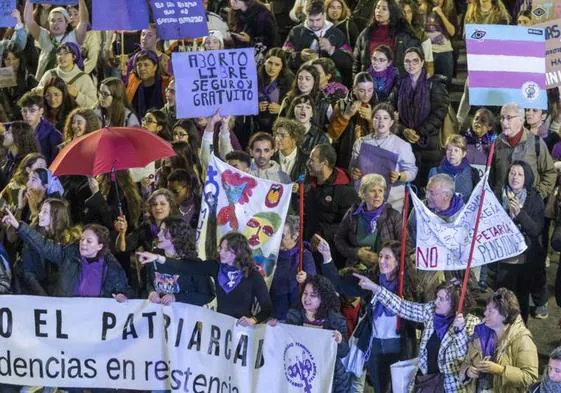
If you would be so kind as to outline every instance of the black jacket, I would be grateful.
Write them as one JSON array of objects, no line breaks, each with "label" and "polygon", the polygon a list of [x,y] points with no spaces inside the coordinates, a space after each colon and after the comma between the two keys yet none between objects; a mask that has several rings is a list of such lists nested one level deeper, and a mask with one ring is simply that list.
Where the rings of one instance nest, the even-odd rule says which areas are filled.
[{"label": "black jacket", "polygon": [[[354,75],[362,71],[367,71],[371,63],[370,40],[372,32],[372,26],[367,26],[360,34],[355,45],[354,49],[352,71]],[[422,49],[420,41],[416,38],[412,32],[402,31],[395,34],[395,42],[393,63],[399,70],[400,74],[404,74],[404,66],[403,64],[405,52],[408,48],[415,47]]]},{"label": "black jacket", "polygon": [[[67,246],[57,243],[52,240],[46,238],[23,222],[21,222],[17,231],[20,238],[44,257],[43,260],[47,260],[52,263],[59,266],[59,278],[56,291],[56,296],[63,297],[72,297],[80,278],[81,268],[82,263],[78,243],[71,244]],[[107,253],[104,256],[106,262],[103,277],[101,297],[112,297],[112,294],[124,294],[130,297],[132,293],[131,289],[128,284],[126,276],[121,266],[111,254]]]},{"label": "black jacket", "polygon": [[[444,120],[448,112],[448,107],[450,102],[448,93],[445,82],[446,78],[440,75],[435,75],[429,78],[430,88],[430,103],[431,107],[429,115],[415,131],[419,134],[421,138],[418,143],[413,145],[413,150],[418,160],[427,164],[433,163],[432,167],[439,164],[443,154],[441,144],[441,132]],[[398,82],[397,93],[394,99],[394,107],[398,109],[399,91],[400,84],[403,79]],[[402,137],[402,133],[405,127],[399,123],[397,134]],[[406,74],[403,78],[410,77]]]}]

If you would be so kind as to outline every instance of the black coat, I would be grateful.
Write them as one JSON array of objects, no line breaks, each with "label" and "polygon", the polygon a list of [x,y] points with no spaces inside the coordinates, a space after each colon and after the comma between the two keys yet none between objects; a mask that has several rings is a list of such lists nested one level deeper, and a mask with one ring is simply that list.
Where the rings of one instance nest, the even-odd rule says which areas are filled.
[{"label": "black coat", "polygon": [[[78,243],[76,243],[65,246],[54,241],[46,238],[23,222],[21,222],[17,231],[20,238],[32,248],[42,255],[43,259],[59,266],[59,278],[55,295],[61,297],[70,297],[74,296],[75,289],[80,279],[81,267],[82,263]],[[131,289],[128,284],[126,276],[121,266],[111,254],[107,253],[104,256],[106,264],[104,270],[101,293],[99,297],[112,297],[112,294],[124,294],[130,297],[132,293]]]},{"label": "black coat", "polygon": [[[354,48],[352,71],[354,75],[362,71],[367,71],[371,63],[370,40],[372,32],[372,26],[369,26],[360,33]],[[415,47],[422,49],[420,41],[416,38],[412,32],[406,31],[402,31],[394,34],[395,42],[393,63],[399,70],[400,74],[404,74],[404,66],[403,64],[405,52],[408,48]]]}]

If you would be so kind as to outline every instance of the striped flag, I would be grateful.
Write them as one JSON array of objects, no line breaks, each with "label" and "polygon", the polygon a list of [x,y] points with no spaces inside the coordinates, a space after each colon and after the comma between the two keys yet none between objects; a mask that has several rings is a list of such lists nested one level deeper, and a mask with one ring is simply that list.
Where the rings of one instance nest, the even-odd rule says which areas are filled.
[{"label": "striped flag", "polygon": [[488,25],[466,25],[466,39],[470,105],[484,105],[499,106],[509,103],[516,103],[525,108],[547,108],[547,100],[545,74],[545,37],[543,29],[520,26]]}]

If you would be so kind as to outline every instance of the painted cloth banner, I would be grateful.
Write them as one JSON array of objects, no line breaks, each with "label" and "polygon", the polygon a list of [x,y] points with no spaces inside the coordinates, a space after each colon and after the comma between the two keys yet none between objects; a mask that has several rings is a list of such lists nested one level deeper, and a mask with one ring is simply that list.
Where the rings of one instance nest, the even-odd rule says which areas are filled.
[{"label": "painted cloth banner", "polygon": [[468,70],[469,92],[469,104],[477,106],[501,106],[507,103],[517,103],[523,108],[547,108],[547,100],[545,76],[545,35],[543,29],[531,27],[499,25],[475,25],[467,24],[466,29],[466,43]]},{"label": "painted cloth banner", "polygon": [[175,73],[177,117],[182,118],[210,117],[219,109],[221,115],[254,115],[258,113],[257,74],[254,53],[254,48],[240,48],[242,49],[218,50],[195,52],[173,52],[172,57],[173,70],[182,70]]},{"label": "painted cloth banner", "polygon": [[92,6],[92,30],[139,30],[148,28],[149,24],[149,10],[145,1],[133,0],[94,0]]},{"label": "painted cloth banner", "polygon": [[152,0],[150,4],[152,9],[154,20],[161,39],[168,40],[203,37],[208,35],[208,29],[206,13],[201,1],[189,1],[167,0],[162,1]]},{"label": "painted cloth banner", "polygon": [[9,67],[1,67],[0,70],[0,88],[4,88],[17,86],[17,82],[16,75],[12,67],[11,66]]},{"label": "painted cloth banner", "polygon": [[486,191],[471,267],[475,267],[517,256],[527,249],[524,237],[497,199],[487,183],[488,174],[482,178],[473,191],[469,200],[457,215],[453,222],[448,223],[429,210],[421,200],[411,191],[416,219],[416,263],[419,270],[462,270],[466,268],[483,184]]},{"label": "painted cloth banner", "polygon": [[532,0],[532,13],[531,11],[533,24],[543,23],[548,21],[561,18],[561,0]]},{"label": "painted cloth banner", "polygon": [[275,267],[283,231],[284,225],[290,202],[292,185],[280,183],[258,178],[247,173],[240,171],[217,158],[214,154],[210,154],[206,179],[204,185],[197,234],[198,254],[201,259],[209,259],[215,256],[219,241],[222,236],[232,231],[238,231],[244,234],[248,240],[255,260],[266,277],[271,276]]},{"label": "painted cloth banner", "polygon": [[143,300],[131,300],[120,304],[111,299],[89,298],[62,298],[4,295],[0,312],[0,382],[14,385],[149,390],[171,389],[175,392],[282,393],[330,393],[337,348],[331,331],[280,324],[274,328],[264,324],[246,328],[236,325],[236,319],[207,309],[181,303],[163,306]]},{"label": "painted cloth banner", "polygon": [[13,10],[16,9],[16,0],[0,0],[0,27],[12,27],[16,25],[16,19],[10,16]]},{"label": "painted cloth banner", "polygon": [[549,89],[557,86],[561,86],[561,39],[560,41],[561,33],[561,19],[557,19],[552,21],[534,26],[539,28],[543,28],[545,33],[546,53],[546,88]]}]

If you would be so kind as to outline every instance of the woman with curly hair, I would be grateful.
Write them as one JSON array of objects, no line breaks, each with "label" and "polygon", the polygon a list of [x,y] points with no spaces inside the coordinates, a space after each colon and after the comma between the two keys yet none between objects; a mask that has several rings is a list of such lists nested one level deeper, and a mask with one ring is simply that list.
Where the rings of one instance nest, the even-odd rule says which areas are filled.
[{"label": "woman with curly hair", "polygon": [[[319,275],[307,277],[302,283],[302,288],[300,294],[300,301],[296,308],[291,308],[288,312],[285,323],[292,325],[314,327],[333,331],[333,338],[338,345],[337,350],[337,356],[334,373],[332,393],[349,393],[349,375],[346,371],[341,359],[345,357],[349,351],[349,346],[347,340],[347,328],[345,318],[339,313],[340,303],[335,288],[331,282],[325,277]],[[270,326],[276,326],[278,321],[274,319],[268,322]]]},{"label": "woman with curly hair", "polygon": [[88,134],[101,128],[100,122],[94,110],[85,108],[76,108],[68,114],[63,131],[63,141],[62,146],[64,146],[71,142],[75,139],[86,134]]},{"label": "woman with curly hair", "polygon": [[127,97],[125,85],[121,79],[114,77],[110,77],[101,81],[98,91],[98,104],[95,109],[96,114],[101,122],[101,127],[139,127],[140,123]]},{"label": "woman with curly hair", "polygon": [[[20,287],[18,293],[42,296],[53,296],[58,276],[58,269],[53,265],[46,262],[43,256],[31,247],[25,244],[21,253],[21,259],[17,260],[14,269],[19,280]],[[59,243],[66,245],[76,242],[80,239],[81,233],[80,228],[71,226],[71,222],[69,204],[66,200],[55,198],[47,198],[42,204],[38,215],[31,224],[31,227],[35,229],[47,238]]]},{"label": "woman with curly hair", "polygon": [[[148,252],[137,252],[137,259],[144,264],[155,262],[168,265],[175,270],[184,274],[194,274],[213,278],[217,284],[216,289],[217,311],[238,319],[238,324],[244,326],[252,326],[268,319],[272,311],[272,303],[264,280],[253,260],[248,240],[241,233],[231,232],[220,238],[218,253],[219,261],[204,261],[188,258],[173,258]],[[252,311],[255,300],[259,305],[260,311],[254,315]]]},{"label": "woman with curly hair", "polygon": [[69,95],[66,83],[60,77],[54,77],[47,82],[43,88],[44,94],[43,93],[44,100],[45,116],[49,122],[50,122],[59,130],[63,130],[68,114],[77,107],[77,105],[73,97]]},{"label": "woman with curly hair", "polygon": [[5,188],[16,168],[24,157],[29,153],[38,152],[39,148],[33,128],[23,121],[16,121],[5,125],[8,127],[6,129],[4,125],[0,125],[0,130],[3,129],[3,139],[2,146],[8,151],[0,162],[0,188]]},{"label": "woman with curly hair", "polygon": [[[148,278],[147,283],[148,298],[151,302],[165,305],[169,305],[175,301],[202,306],[209,303],[215,296],[210,279],[211,277],[185,273],[177,270],[170,264],[157,265],[153,264],[147,267]],[[166,258],[198,260],[195,241],[195,234],[192,228],[183,220],[179,217],[168,217],[161,223],[157,238],[157,248],[162,251]]]}]

